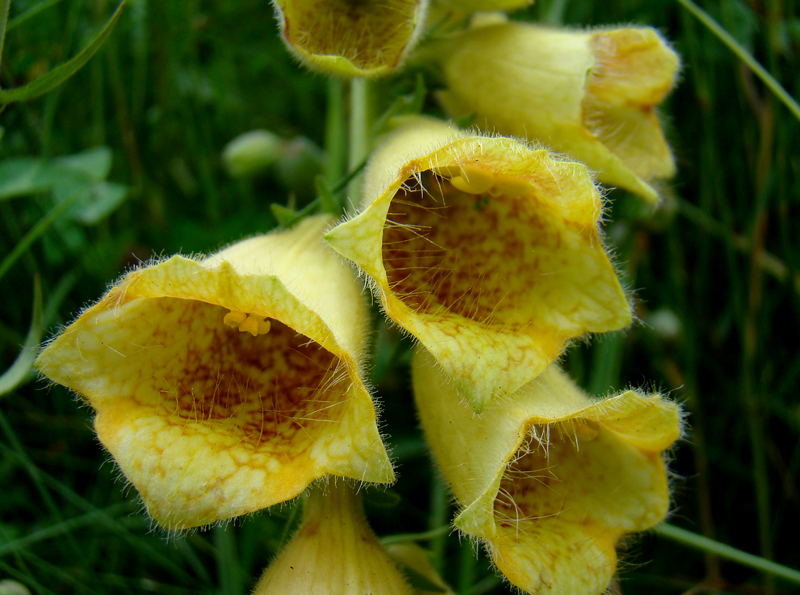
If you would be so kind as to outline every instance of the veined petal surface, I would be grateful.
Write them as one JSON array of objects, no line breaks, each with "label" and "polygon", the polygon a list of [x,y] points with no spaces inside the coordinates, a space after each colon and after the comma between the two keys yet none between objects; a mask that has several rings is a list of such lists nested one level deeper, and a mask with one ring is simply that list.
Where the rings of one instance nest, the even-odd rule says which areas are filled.
[{"label": "veined petal surface", "polygon": [[413,595],[413,591],[381,545],[368,525],[358,496],[352,487],[342,482],[326,487],[316,486],[309,489],[304,502],[304,521],[286,548],[267,569],[252,595]]},{"label": "veined petal surface", "polygon": [[580,31],[550,28],[529,24],[505,22],[471,29],[449,41],[441,55],[448,89],[439,96],[449,112],[457,116],[475,114],[477,125],[489,131],[537,140],[584,163],[598,174],[598,179],[605,184],[626,188],[650,202],[658,202],[658,193],[648,182],[674,176],[675,164],[655,111],[674,85],[680,66],[680,59],[655,29],[642,27]]},{"label": "veined petal surface", "polygon": [[377,482],[392,482],[393,473],[376,425],[375,408],[361,378],[368,314],[355,277],[322,242],[321,235],[332,219],[323,216],[306,219],[293,230],[248,239],[203,260],[177,256],[130,272],[47,346],[37,360],[37,368],[50,379],[80,393],[96,411],[95,426],[98,437],[139,492],[152,518],[169,529],[180,529],[204,525],[257,510],[293,498],[317,478],[330,474]]},{"label": "veined petal surface", "polygon": [[571,338],[626,327],[632,320],[629,305],[606,253],[598,230],[603,201],[585,167],[509,138],[470,135],[433,119],[416,118],[393,133],[373,155],[365,175],[362,212],[325,234],[332,248],[353,262],[370,277],[387,315],[421,342],[432,353],[459,391],[477,412],[533,379],[560,355]]},{"label": "veined petal surface", "polygon": [[428,0],[388,0],[382,3],[369,0],[273,0],[283,40],[293,54],[309,67],[342,76],[381,76],[398,67],[407,53],[414,45],[422,29]]},{"label": "veined petal surface", "polygon": [[554,366],[509,398],[478,415],[466,408],[430,354],[418,349],[413,362],[413,383],[418,412],[433,455],[462,509],[454,523],[463,533],[482,540],[496,566],[514,585],[527,592],[542,595],[603,594],[616,569],[616,545],[623,535],[652,527],[663,520],[668,512],[669,492],[663,452],[683,433],[680,408],[657,394],[645,394],[630,390],[602,400],[591,400]]}]

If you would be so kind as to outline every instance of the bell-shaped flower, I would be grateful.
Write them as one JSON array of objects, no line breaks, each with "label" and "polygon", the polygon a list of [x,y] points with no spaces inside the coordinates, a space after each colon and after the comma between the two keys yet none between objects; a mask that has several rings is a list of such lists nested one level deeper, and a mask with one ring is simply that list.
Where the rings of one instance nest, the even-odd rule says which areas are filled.
[{"label": "bell-shaped flower", "polygon": [[478,126],[494,132],[537,140],[584,163],[596,172],[601,183],[628,189],[652,203],[658,200],[658,192],[647,182],[674,176],[675,164],[655,110],[674,85],[680,64],[679,58],[655,29],[642,27],[580,31],[555,29],[529,24],[507,22],[473,28],[448,41],[445,50],[440,52],[447,88],[440,96],[447,109],[455,116],[474,114]]},{"label": "bell-shaped flower", "polygon": [[512,397],[477,415],[465,407],[431,356],[419,349],[413,360],[413,386],[419,415],[431,450],[461,509],[454,522],[461,531],[483,542],[493,562],[512,584],[527,592],[543,595],[603,594],[615,572],[617,558],[615,546],[623,535],[652,527],[665,519],[670,501],[664,453],[683,432],[680,408],[658,394],[645,394],[631,390],[600,400],[590,399],[554,365]]},{"label": "bell-shaped flower", "polygon": [[371,482],[391,482],[395,478],[376,425],[375,407],[360,375],[365,353],[368,312],[354,275],[322,241],[322,232],[332,219],[320,215],[303,221],[295,229],[247,239],[207,258],[173,257],[130,272],[46,346],[37,361],[37,367],[46,377],[79,393],[95,410],[95,432],[139,494],[152,518],[167,529],[180,529],[203,525],[261,509],[295,497],[316,479],[330,474]]},{"label": "bell-shaped flower", "polygon": [[329,483],[327,488],[316,486],[309,490],[304,501],[304,519],[299,529],[287,546],[266,570],[252,595],[414,595],[413,591],[368,526],[359,497],[345,482]]},{"label": "bell-shaped flower", "polygon": [[470,135],[431,118],[415,118],[392,133],[372,156],[365,175],[362,212],[325,234],[329,244],[370,276],[387,316],[418,339],[433,355],[474,410],[481,411],[494,398],[513,393],[544,370],[574,337],[626,327],[632,321],[629,305],[602,244],[598,224],[603,208],[602,198],[583,164],[559,159],[545,149],[535,149],[513,139]]},{"label": "bell-shaped flower", "polygon": [[423,28],[428,0],[347,1],[335,0],[272,0],[276,13],[282,38],[291,52],[304,64],[315,69],[343,76],[381,76],[398,67],[416,42]]}]

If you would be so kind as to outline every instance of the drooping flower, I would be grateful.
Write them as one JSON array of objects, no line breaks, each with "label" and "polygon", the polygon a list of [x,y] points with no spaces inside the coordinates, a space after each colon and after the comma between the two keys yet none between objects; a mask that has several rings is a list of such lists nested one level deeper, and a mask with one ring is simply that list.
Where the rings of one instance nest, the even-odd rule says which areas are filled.
[{"label": "drooping flower", "polygon": [[623,534],[648,529],[664,519],[668,511],[669,493],[663,453],[682,433],[680,408],[660,395],[629,390],[603,400],[591,400],[554,365],[508,400],[496,404],[478,416],[465,407],[429,353],[419,349],[413,360],[413,383],[416,403],[428,443],[461,508],[454,522],[461,531],[483,542],[493,562],[512,584],[527,592],[542,595],[603,594],[615,572],[617,557],[615,547]]},{"label": "drooping flower", "polygon": [[37,368],[50,379],[80,393],[96,411],[95,428],[99,439],[115,458],[125,476],[136,487],[150,515],[165,528],[179,529],[203,525],[258,510],[297,496],[315,479],[329,474],[373,482],[393,482],[393,472],[378,431],[374,406],[359,373],[365,356],[366,306],[352,272],[321,241],[322,230],[332,222],[327,216],[307,218],[294,229],[245,240],[205,259],[176,256],[129,273],[46,347],[37,360]]},{"label": "drooping flower", "polygon": [[272,0],[279,23],[282,38],[291,52],[305,64],[313,68],[344,76],[378,76],[386,74],[397,67],[416,42],[423,26],[428,0],[389,0],[381,3],[362,0]]},{"label": "drooping flower", "polygon": [[672,177],[675,172],[675,163],[655,111],[674,85],[680,64],[679,58],[654,28],[640,27],[579,31],[554,29],[529,24],[505,22],[471,29],[449,41],[442,62],[448,89],[439,96],[453,115],[475,114],[477,126],[503,134],[535,139],[584,163],[597,172],[600,182],[630,190],[650,202],[657,202],[658,194],[648,181]]},{"label": "drooping flower", "polygon": [[542,372],[574,337],[626,327],[631,319],[629,305],[602,244],[598,226],[603,201],[584,165],[559,159],[544,149],[533,149],[513,139],[470,135],[430,118],[415,118],[394,132],[373,155],[365,175],[362,212],[325,234],[330,245],[370,276],[387,315],[421,342],[433,354],[460,393],[479,412],[494,398],[510,394]]},{"label": "drooping flower", "polygon": [[310,489],[304,502],[304,521],[286,548],[267,569],[252,595],[359,595],[363,594],[382,595],[413,595],[413,591],[381,545],[368,525],[360,501],[353,488],[342,482],[324,488],[317,486]]}]

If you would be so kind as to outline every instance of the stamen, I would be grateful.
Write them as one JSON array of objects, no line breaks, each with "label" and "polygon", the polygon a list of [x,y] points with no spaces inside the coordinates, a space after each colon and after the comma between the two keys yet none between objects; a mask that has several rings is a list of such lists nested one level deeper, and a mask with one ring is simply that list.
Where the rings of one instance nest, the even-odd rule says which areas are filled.
[{"label": "stamen", "polygon": [[224,324],[230,327],[235,328],[239,328],[241,324],[245,321],[247,317],[247,313],[241,312],[232,311],[225,315],[223,320]]},{"label": "stamen", "polygon": [[263,316],[255,314],[247,314],[243,312],[233,311],[224,316],[223,323],[232,328],[237,328],[241,332],[249,332],[252,336],[256,336],[269,333],[272,324]]},{"label": "stamen", "polygon": [[488,193],[493,196],[506,196],[510,198],[516,198],[521,197],[529,193],[533,188],[532,184],[525,179],[513,176],[501,175],[497,175],[495,179],[494,184]]},{"label": "stamen", "polygon": [[488,191],[495,184],[495,176],[491,172],[470,166],[462,166],[462,174],[451,178],[450,182],[457,189],[470,194],[482,194]]}]

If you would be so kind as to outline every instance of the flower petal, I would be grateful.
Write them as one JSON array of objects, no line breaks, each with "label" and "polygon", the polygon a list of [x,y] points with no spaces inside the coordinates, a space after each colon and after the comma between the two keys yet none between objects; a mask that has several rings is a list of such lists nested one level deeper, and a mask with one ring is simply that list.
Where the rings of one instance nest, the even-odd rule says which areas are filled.
[{"label": "flower petal", "polygon": [[679,58],[655,30],[650,28],[631,28],[585,31],[558,30],[534,25],[508,22],[478,27],[467,31],[447,43],[446,51],[440,52],[448,88],[439,98],[453,116],[475,114],[477,126],[504,134],[539,140],[556,150],[564,152],[596,171],[601,182],[625,188],[654,203],[659,198],[647,181],[674,175],[675,165],[654,110],[674,84],[679,67]]},{"label": "flower petal", "polygon": [[140,494],[152,518],[169,529],[193,527],[251,512],[298,496],[312,480],[331,474],[378,482],[392,482],[393,473],[377,429],[374,406],[361,379],[359,366],[364,355],[366,308],[353,275],[321,241],[321,232],[331,221],[326,216],[308,219],[293,230],[246,240],[200,262],[179,256],[129,273],[95,305],[88,309],[44,350],[36,363],[43,374],[83,395],[97,413],[95,426],[98,436]]},{"label": "flower petal", "polygon": [[326,489],[315,487],[309,490],[305,501],[304,522],[286,548],[267,569],[252,595],[284,595],[290,593],[310,595],[350,594],[395,595],[412,595],[412,591],[369,527],[354,489],[342,483]]},{"label": "flower petal", "polygon": [[478,412],[494,398],[510,394],[542,372],[558,356],[572,337],[624,327],[630,323],[630,307],[602,245],[598,225],[602,207],[601,197],[583,165],[558,159],[544,149],[533,149],[512,139],[466,135],[436,120],[419,118],[395,132],[373,156],[366,174],[363,212],[325,234],[330,245],[372,277],[387,315],[414,336],[435,356],[458,390]]},{"label": "flower petal", "polygon": [[615,546],[622,535],[654,526],[667,515],[669,496],[665,464],[661,453],[680,436],[682,428],[680,409],[660,395],[628,391],[600,401],[591,400],[554,366],[513,396],[477,415],[466,409],[430,355],[419,349],[413,360],[414,393],[422,425],[435,458],[462,508],[454,524],[466,534],[483,540],[495,564],[513,584],[528,592],[540,594],[603,593],[614,573],[616,564]]},{"label": "flower petal", "polygon": [[390,0],[381,3],[334,0],[273,0],[282,36],[287,46],[302,62],[311,67],[343,76],[378,76],[383,75],[398,67],[407,53],[415,43],[424,23],[427,0]]}]

